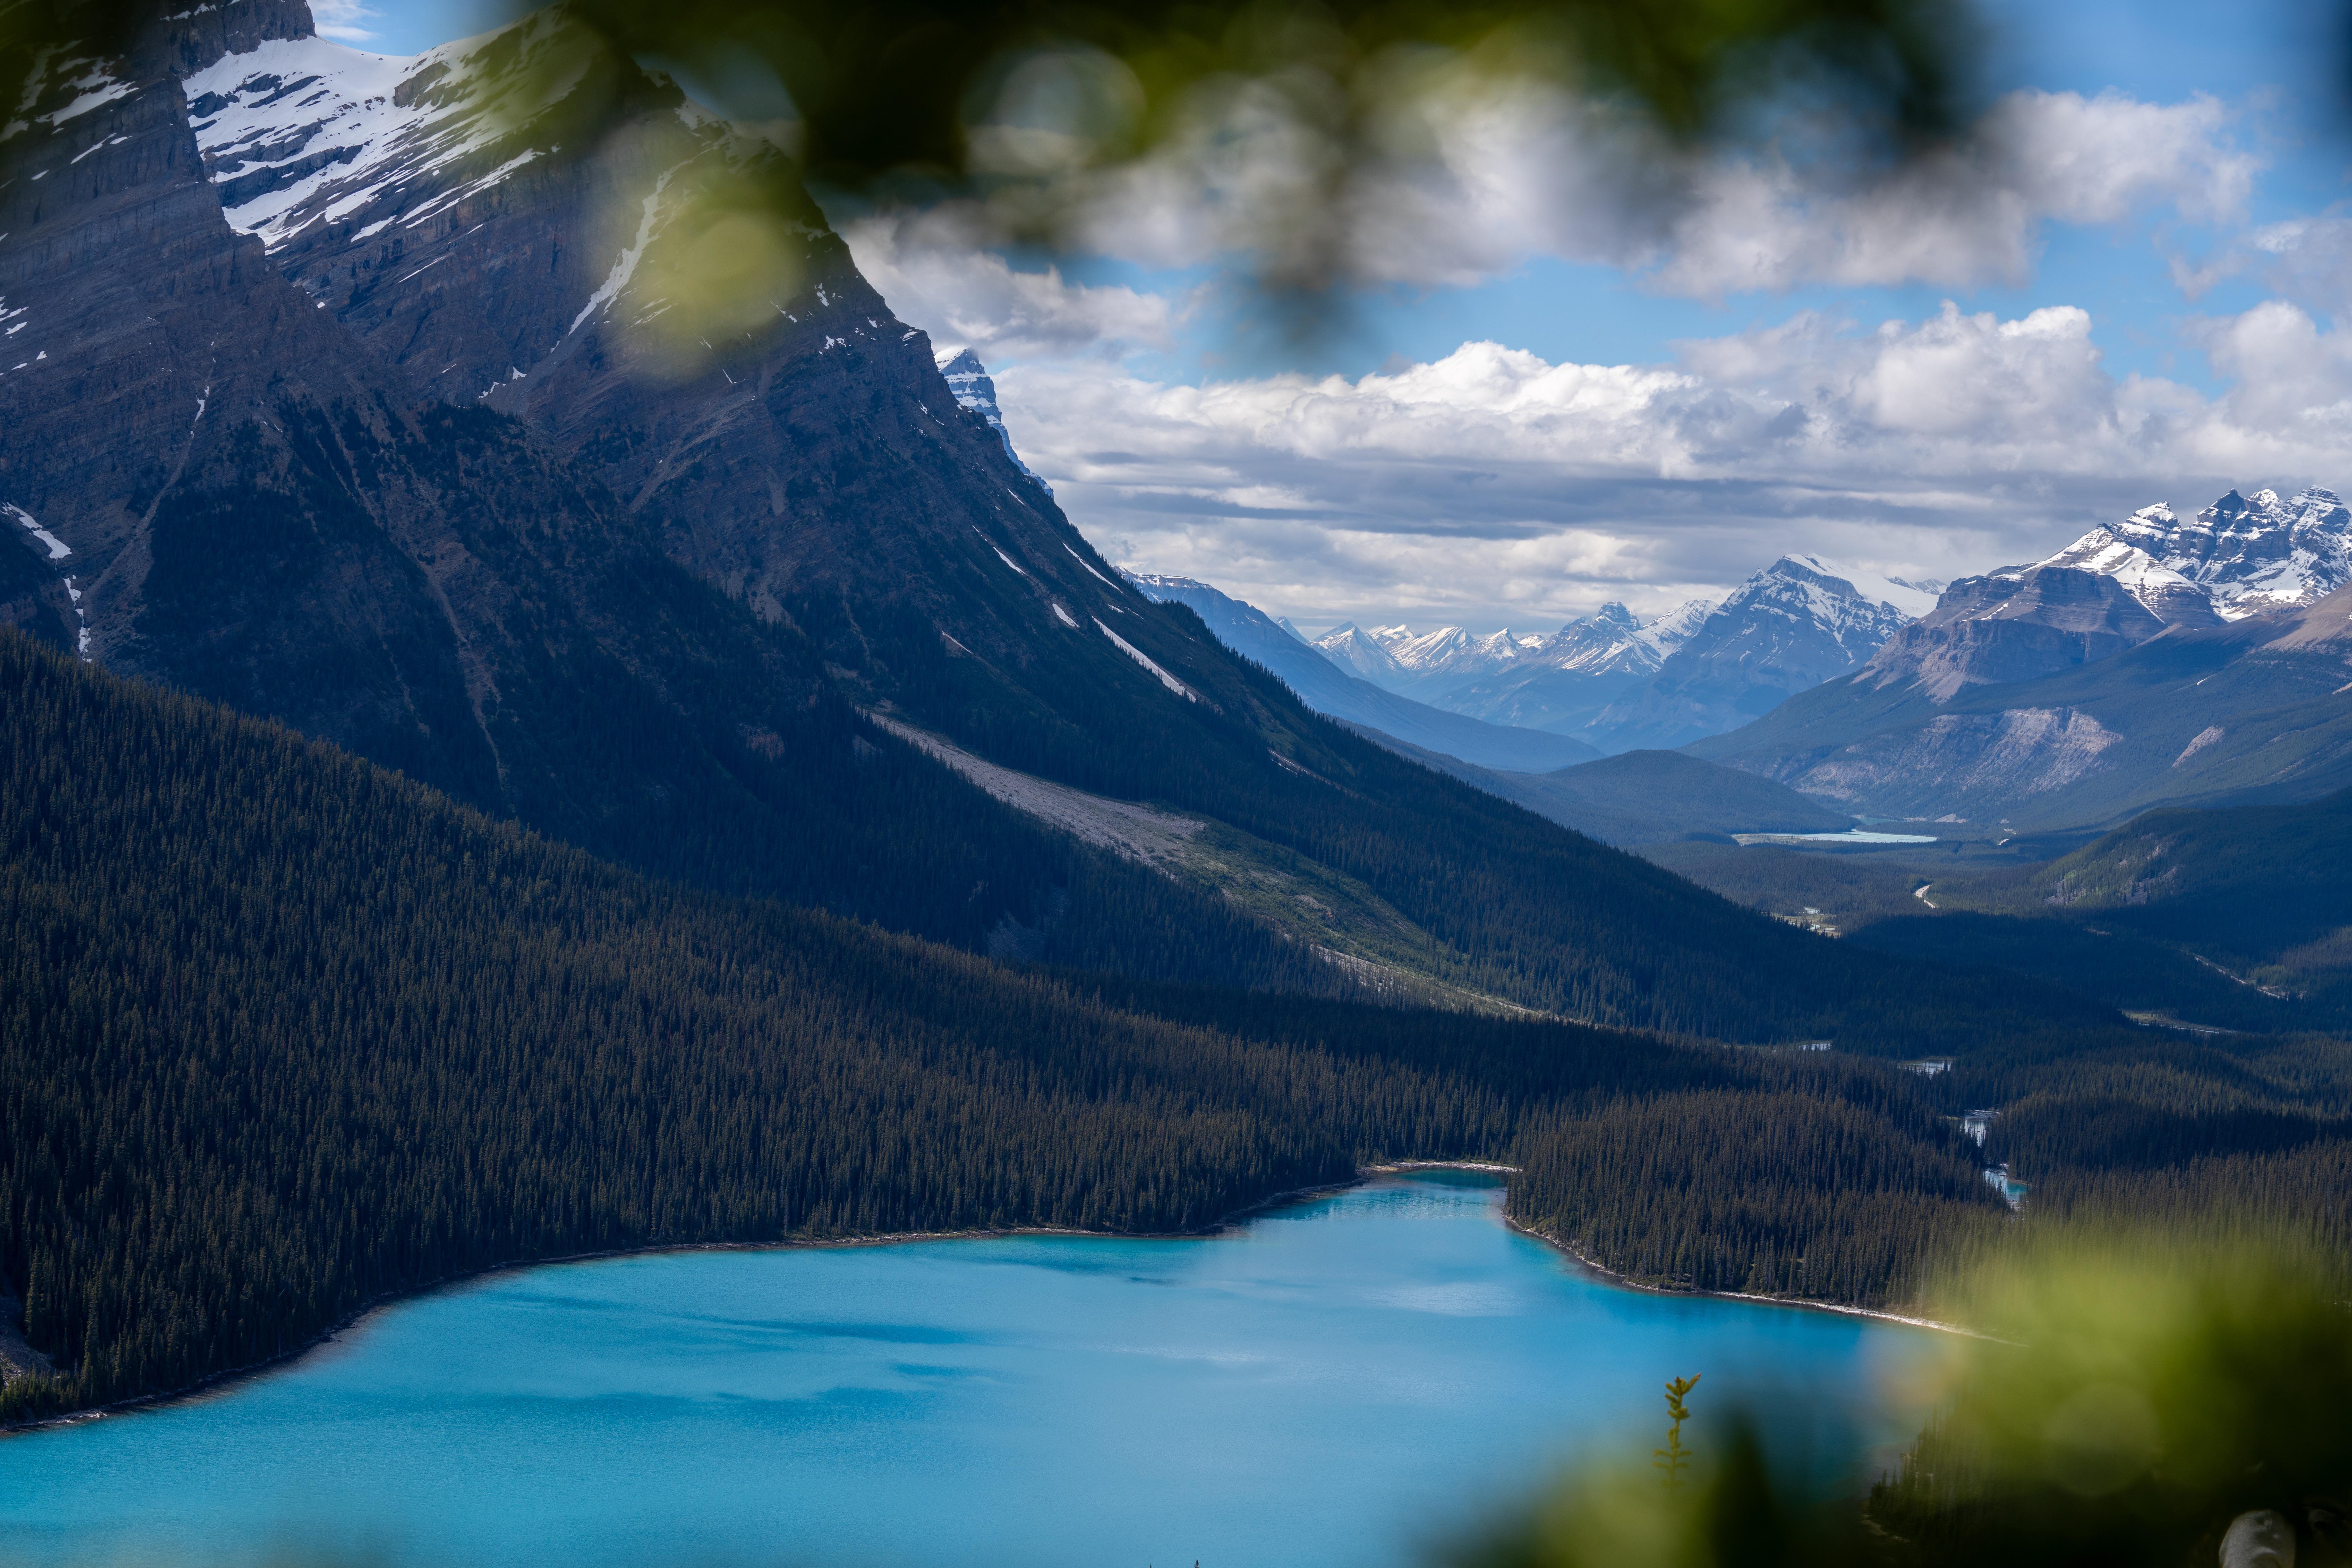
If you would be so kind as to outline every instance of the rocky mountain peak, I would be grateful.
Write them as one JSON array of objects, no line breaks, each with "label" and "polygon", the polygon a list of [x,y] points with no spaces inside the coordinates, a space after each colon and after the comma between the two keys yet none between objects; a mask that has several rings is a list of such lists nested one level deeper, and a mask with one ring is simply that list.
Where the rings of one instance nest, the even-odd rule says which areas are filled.
[{"label": "rocky mountain peak", "polygon": [[1382,640],[1380,628],[1369,632],[1350,623],[1344,623],[1316,640],[1313,646],[1343,669],[1391,690],[1407,674]]},{"label": "rocky mountain peak", "polygon": [[940,369],[960,406],[980,416],[1002,441],[1004,451],[1017,468],[1049,496],[1053,493],[1049,485],[1033,471],[1018,455],[1002,416],[993,382],[982,360],[969,347],[939,357]]},{"label": "rocky mountain peak", "polygon": [[1593,674],[1612,671],[1643,672],[1655,668],[1662,657],[1641,637],[1641,620],[1623,604],[1612,602],[1591,615],[1568,623],[1556,634],[1526,652],[1528,659],[1549,668]]},{"label": "rocky mountain peak", "polygon": [[1636,634],[1639,639],[1664,659],[1690,638],[1716,608],[1717,601],[1705,598],[1694,598],[1685,601],[1675,609],[1640,626]]},{"label": "rocky mountain peak", "polygon": [[[2284,500],[2272,488],[2257,488],[2250,495],[2232,489],[2186,521],[2163,502],[2143,507],[2120,522],[2100,526],[2034,565],[2075,568],[2111,577],[2166,624],[2200,624],[2216,616],[2226,620],[2308,605],[2352,580],[2352,514],[2332,489],[2311,486]],[[2014,577],[2030,569],[2018,567],[2006,574]]]}]

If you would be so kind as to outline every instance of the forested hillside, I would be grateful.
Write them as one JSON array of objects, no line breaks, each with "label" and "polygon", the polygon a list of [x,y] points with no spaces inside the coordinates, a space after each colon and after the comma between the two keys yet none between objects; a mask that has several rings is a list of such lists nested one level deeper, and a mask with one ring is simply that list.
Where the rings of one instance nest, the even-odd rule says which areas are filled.
[{"label": "forested hillside", "polygon": [[[1896,1073],[1550,1024],[1470,1020],[1205,989],[1013,973],[978,958],[813,913],[648,882],[281,729],[103,676],[9,634],[0,646],[0,1269],[60,1379],[10,1385],[18,1414],[170,1388],[295,1349],[369,1300],[498,1263],[614,1247],[1034,1224],[1151,1232],[1196,1228],[1276,1191],[1347,1178],[1367,1158],[1514,1155],[1522,1140],[1622,1098],[1769,1089],[1914,1137],[1928,1125]],[[1931,1136],[1930,1165],[1967,1174],[1951,1140]]]}]

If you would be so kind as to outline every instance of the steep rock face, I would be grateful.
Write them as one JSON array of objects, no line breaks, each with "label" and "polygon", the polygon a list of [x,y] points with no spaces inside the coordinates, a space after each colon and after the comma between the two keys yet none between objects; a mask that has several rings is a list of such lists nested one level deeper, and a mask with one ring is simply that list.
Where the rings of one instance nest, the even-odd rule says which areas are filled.
[{"label": "steep rock face", "polygon": [[1819,556],[1783,556],[1738,587],[1651,676],[1612,702],[1591,722],[1585,733],[1606,751],[1676,747],[1721,732],[1778,706],[1790,696],[1853,671],[1901,627],[1932,606],[1928,595]]},{"label": "steep rock face", "polygon": [[[700,111],[667,81],[601,55],[551,10],[492,37],[394,61],[306,38],[226,58],[191,79],[206,161],[233,223],[265,241],[281,270],[425,395],[514,414],[661,532],[667,554],[761,615],[814,640],[835,667],[863,675],[872,698],[960,681],[940,661],[976,658],[1024,689],[1063,686],[1038,668],[1040,648],[1062,646],[1104,679],[1127,680],[1136,668],[1097,626],[1133,614],[1136,605],[981,416],[961,408],[921,333],[893,319],[773,147]],[[707,279],[712,255],[740,253],[752,274]],[[715,319],[707,306],[749,296],[756,308]]]},{"label": "steep rock face", "polygon": [[1953,816],[1949,805],[1995,794],[2008,803],[2074,785],[2103,765],[2103,759],[2123,738],[2091,714],[2075,709],[2019,708],[1990,713],[1940,713],[1916,728],[1869,739],[1807,769],[1801,786],[1807,794],[1849,805],[1864,802],[1885,815],[1914,817]]},{"label": "steep rock face", "polygon": [[[0,376],[0,504],[11,508],[0,587],[18,625],[30,620],[112,668],[278,718],[547,831],[648,868],[851,910],[941,936],[978,942],[1001,917],[1034,921],[1074,872],[1069,857],[934,768],[871,745],[827,689],[820,655],[786,628],[764,626],[666,559],[659,520],[633,513],[505,413],[433,399],[415,401],[403,372],[225,221],[173,68],[205,72],[247,57],[206,55],[233,44],[264,55],[309,21],[300,8],[241,1],[197,15],[203,37],[169,34],[127,63],[57,62],[35,105],[38,119],[0,145],[0,284],[21,349]],[[944,877],[986,894],[948,909],[919,890]]]},{"label": "steep rock face", "polygon": [[2115,575],[2082,568],[2043,564],[2020,572],[1962,579],[1950,585],[1932,612],[1899,630],[1871,659],[1857,683],[1878,689],[1913,683],[1932,700],[1945,701],[1969,685],[2027,680],[2113,656],[2161,632],[2168,624],[2211,626],[2219,622],[2201,596],[2169,602],[2180,618],[2168,624]]}]

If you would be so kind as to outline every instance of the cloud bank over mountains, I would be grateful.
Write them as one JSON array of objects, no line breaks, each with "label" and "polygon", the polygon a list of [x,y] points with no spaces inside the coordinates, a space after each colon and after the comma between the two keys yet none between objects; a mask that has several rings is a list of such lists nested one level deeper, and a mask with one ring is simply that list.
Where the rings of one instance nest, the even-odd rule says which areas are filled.
[{"label": "cloud bank over mountains", "polygon": [[2145,503],[2256,482],[2294,485],[2352,473],[2352,342],[2288,303],[2273,302],[2204,327],[2212,355],[2235,384],[2212,399],[2179,384],[2106,373],[2084,310],[2053,305],[2011,321],[1948,307],[1932,320],[1870,328],[1807,313],[1769,330],[1683,345],[1680,363],[1656,367],[1562,365],[1492,342],[1468,343],[1439,362],[1355,379],[1281,376],[1197,385],[1158,385],[1098,360],[1018,364],[997,377],[1013,437],[1083,528],[1129,559],[1207,580],[1288,615],[1340,618],[1390,609],[1474,622],[1551,621],[1618,597],[1654,612],[1740,576],[1783,550],[1818,550],[1896,575],[1948,578],[2042,554]]},{"label": "cloud bank over mountains", "polygon": [[[902,314],[989,360],[1013,438],[1087,533],[1131,565],[1204,580],[1278,613],[1327,623],[1371,614],[1541,626],[1619,598],[1650,614],[1730,584],[1784,551],[1819,551],[1897,576],[1949,578],[2041,555],[2144,504],[2242,486],[2352,481],[2352,342],[2321,318],[2351,292],[2331,256],[2337,218],[2250,230],[2209,271],[2261,268],[2296,288],[2243,311],[2188,319],[2179,331],[2214,371],[2209,386],[2106,368],[2093,300],[2055,301],[2010,315],[1957,308],[1884,323],[1815,309],[1746,332],[1683,342],[1652,365],[1559,364],[1507,343],[1472,342],[1433,362],[1354,378],[1278,375],[1182,385],[1139,374],[1130,355],[1182,342],[1192,301],[1017,270],[983,248],[986,223],[969,211],[851,226],[858,262]],[[1349,214],[1360,272],[1374,282],[1464,286],[1544,256],[1617,266],[1651,291],[1702,299],[1805,287],[2021,285],[2051,225],[2242,226],[2262,163],[2240,145],[2231,108],[2208,96],[2169,104],[2034,89],[1999,99],[1969,138],[1908,168],[1871,179],[1806,174],[1795,159],[1672,157],[1605,106],[1537,94],[1471,98],[1424,127],[1423,155],[1359,192]],[[1106,195],[1089,239],[1103,254],[1168,268],[1201,262],[1221,246],[1216,162],[1188,177]]]}]

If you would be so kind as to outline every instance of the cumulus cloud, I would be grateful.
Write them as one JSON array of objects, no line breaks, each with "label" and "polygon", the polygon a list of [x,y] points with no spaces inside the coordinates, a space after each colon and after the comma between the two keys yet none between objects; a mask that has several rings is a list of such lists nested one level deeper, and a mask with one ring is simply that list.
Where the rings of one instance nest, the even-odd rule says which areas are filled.
[{"label": "cumulus cloud", "polygon": [[1298,620],[1391,616],[1544,626],[1614,598],[1659,611],[1696,592],[1717,592],[1785,551],[1815,550],[1895,575],[1951,577],[2044,554],[2089,527],[2158,498],[2200,506],[2231,484],[2352,481],[2352,343],[2290,305],[2271,304],[2203,327],[2213,362],[2238,384],[2213,400],[2170,382],[2110,374],[2082,309],[2054,305],[2011,321],[1947,306],[1931,320],[1864,328],[1809,313],[1770,329],[1683,345],[1678,363],[1646,367],[1559,364],[1491,342],[1467,344],[1438,362],[1359,378],[1282,376],[1190,386],[1152,384],[1108,363],[1018,365],[998,378],[1013,436],[1081,528],[1125,563],[1205,579]]}]

